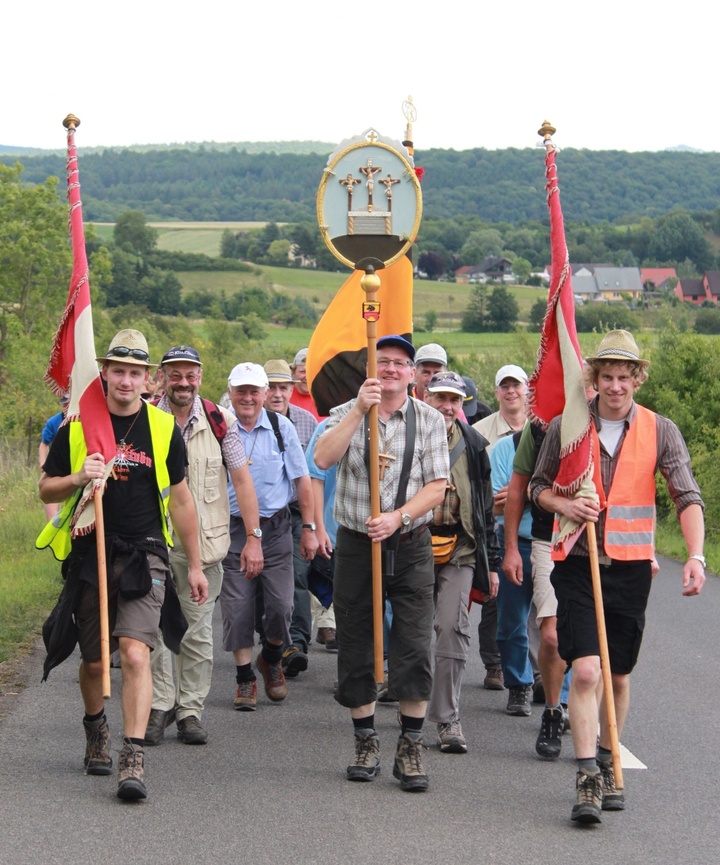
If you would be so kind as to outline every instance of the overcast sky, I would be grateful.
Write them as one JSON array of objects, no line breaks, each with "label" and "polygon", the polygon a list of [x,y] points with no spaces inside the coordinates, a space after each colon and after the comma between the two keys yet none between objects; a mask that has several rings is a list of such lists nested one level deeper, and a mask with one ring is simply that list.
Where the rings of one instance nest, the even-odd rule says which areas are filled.
[{"label": "overcast sky", "polygon": [[416,149],[532,147],[538,140],[537,129],[546,117],[559,129],[554,140],[559,146],[599,149],[658,150],[681,144],[704,150],[720,150],[720,112],[718,108],[718,6],[697,0],[668,4],[607,0],[603,3],[527,0],[494,3],[445,0],[434,4],[384,2],[217,0],[191,3],[127,0],[123,3],[42,1],[32,4],[16,3],[4,11],[0,69],[3,86],[0,145],[64,148],[63,117],[72,111],[83,123],[76,137],[78,147],[205,141],[319,140],[335,144],[372,126],[385,136],[403,138],[402,101],[411,94],[418,112],[414,132]]}]

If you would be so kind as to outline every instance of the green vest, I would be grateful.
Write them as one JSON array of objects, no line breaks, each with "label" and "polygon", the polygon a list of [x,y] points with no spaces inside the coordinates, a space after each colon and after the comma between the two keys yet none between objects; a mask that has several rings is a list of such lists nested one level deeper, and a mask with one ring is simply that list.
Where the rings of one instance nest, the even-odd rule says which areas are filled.
[{"label": "green vest", "polygon": [[[163,532],[166,543],[171,547],[172,542],[168,524],[168,513],[170,486],[170,480],[167,468],[167,459],[175,423],[173,415],[164,412],[151,405],[147,405],[156,480],[163,522]],[[36,549],[50,548],[57,559],[61,561],[67,558],[71,550],[71,523],[73,515],[83,492],[83,488],[78,488],[62,505],[58,513],[42,530],[36,541]],[[81,421],[72,421],[69,434],[71,473],[80,472],[87,454],[87,449]]]}]

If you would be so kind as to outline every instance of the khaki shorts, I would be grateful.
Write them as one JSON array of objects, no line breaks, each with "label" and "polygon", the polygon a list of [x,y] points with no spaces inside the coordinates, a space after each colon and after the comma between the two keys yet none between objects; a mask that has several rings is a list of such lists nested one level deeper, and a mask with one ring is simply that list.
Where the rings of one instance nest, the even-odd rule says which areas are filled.
[{"label": "khaki shorts", "polygon": [[550,581],[550,575],[553,569],[553,563],[551,559],[551,542],[532,539],[531,556],[533,587],[533,599],[536,609],[536,621],[539,628],[543,619],[557,616],[557,601],[554,589]]},{"label": "khaki shorts", "polygon": [[[128,637],[139,641],[154,649],[160,620],[160,613],[165,593],[165,581],[169,572],[168,565],[156,554],[146,553],[153,587],[146,595],[129,601],[120,596],[118,589],[120,575],[123,568],[123,560],[119,557],[114,563],[112,573],[108,572],[108,601],[110,637],[110,653],[118,650],[118,637]],[[77,611],[77,619],[81,655],[84,661],[92,663],[101,659],[99,599],[97,585],[86,584],[83,589]]]}]

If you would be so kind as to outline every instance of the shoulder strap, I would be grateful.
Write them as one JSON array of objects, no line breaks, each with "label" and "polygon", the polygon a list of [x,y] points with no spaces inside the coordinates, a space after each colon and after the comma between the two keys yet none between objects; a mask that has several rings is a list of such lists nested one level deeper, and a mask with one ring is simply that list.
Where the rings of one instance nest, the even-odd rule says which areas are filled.
[{"label": "shoulder strap", "polygon": [[205,398],[201,398],[202,405],[209,425],[218,442],[221,444],[228,431],[227,423],[218,405],[211,401]]},{"label": "shoulder strap", "polygon": [[271,410],[266,410],[268,417],[278,443],[279,451],[281,454],[286,450],[280,429],[277,413]]},{"label": "shoulder strap", "polygon": [[460,439],[453,448],[449,455],[449,466],[451,470],[461,455],[465,450],[467,445],[464,436],[461,435]]}]

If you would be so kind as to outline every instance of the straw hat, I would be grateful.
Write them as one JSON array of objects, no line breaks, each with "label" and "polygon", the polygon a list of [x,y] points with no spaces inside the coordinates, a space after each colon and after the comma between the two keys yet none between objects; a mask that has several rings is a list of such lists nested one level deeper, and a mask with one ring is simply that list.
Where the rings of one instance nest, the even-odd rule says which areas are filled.
[{"label": "straw hat", "polygon": [[638,346],[632,334],[625,330],[612,330],[605,334],[598,348],[596,355],[585,359],[589,363],[596,361],[618,360],[636,363],[643,367],[648,367],[649,360],[640,358]]},{"label": "straw hat", "polygon": [[105,356],[97,357],[96,361],[100,363],[118,362],[149,367],[158,365],[150,362],[147,341],[142,333],[133,329],[123,329],[114,336]]}]

